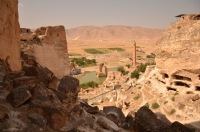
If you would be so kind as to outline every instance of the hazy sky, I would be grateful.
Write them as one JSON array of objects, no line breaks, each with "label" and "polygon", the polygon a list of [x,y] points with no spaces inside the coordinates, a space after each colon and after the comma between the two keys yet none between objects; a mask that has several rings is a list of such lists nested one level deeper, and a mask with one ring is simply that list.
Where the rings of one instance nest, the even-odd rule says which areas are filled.
[{"label": "hazy sky", "polygon": [[177,20],[174,16],[180,14],[189,14],[196,13],[200,12],[200,0],[19,0],[19,19],[21,27],[33,28],[37,28],[42,26],[55,25],[63,25],[67,28],[74,28],[80,26],[88,26],[92,25],[97,26],[114,25],[118,25],[137,26],[151,28],[161,28],[165,29],[173,22]]}]

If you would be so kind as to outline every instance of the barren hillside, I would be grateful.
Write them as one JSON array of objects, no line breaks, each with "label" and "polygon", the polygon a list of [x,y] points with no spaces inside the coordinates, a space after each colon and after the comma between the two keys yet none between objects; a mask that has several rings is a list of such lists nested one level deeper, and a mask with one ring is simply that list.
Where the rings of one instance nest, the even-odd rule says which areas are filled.
[{"label": "barren hillside", "polygon": [[113,39],[118,40],[128,40],[132,39],[136,40],[140,39],[144,40],[155,39],[161,38],[160,37],[164,31],[163,29],[153,29],[140,27],[124,26],[112,25],[110,26],[99,27],[93,26],[83,26],[75,28],[67,29],[66,30],[68,40],[72,39],[77,40],[96,40],[100,39],[105,40],[109,40]]}]

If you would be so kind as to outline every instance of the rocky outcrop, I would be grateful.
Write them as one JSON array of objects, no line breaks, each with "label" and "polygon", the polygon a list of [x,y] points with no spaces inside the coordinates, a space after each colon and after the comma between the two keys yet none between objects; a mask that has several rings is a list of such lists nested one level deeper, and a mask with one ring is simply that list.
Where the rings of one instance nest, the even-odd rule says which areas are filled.
[{"label": "rocky outcrop", "polygon": [[149,109],[145,106],[144,106],[140,108],[135,115],[135,119],[133,127],[134,131],[135,132],[167,132],[191,132],[191,130],[180,123],[176,121],[170,125],[169,124],[164,122],[161,120],[157,119],[157,116]]},{"label": "rocky outcrop", "polygon": [[170,25],[168,29],[163,33],[162,37],[157,43],[157,52],[155,62],[156,60],[156,66],[159,70],[160,75],[159,80],[166,84],[166,88],[168,89],[172,89],[177,90],[177,91],[186,93],[188,91],[199,91],[200,89],[200,82],[199,78],[200,72],[200,62],[199,64],[200,58],[199,59],[200,51],[199,52],[200,45],[200,20],[198,19],[187,19],[186,21],[184,16],[184,20],[179,21],[172,25]]},{"label": "rocky outcrop", "polygon": [[1,59],[5,59],[9,62],[11,70],[20,70],[21,68],[20,49],[20,35],[19,37],[20,31],[18,19],[18,0],[1,0],[0,3],[0,43],[0,57]]},{"label": "rocky outcrop", "polygon": [[[153,131],[157,132],[161,131],[172,132],[177,132],[181,131],[186,132],[190,132],[190,130],[181,124],[177,122],[172,123],[171,125],[167,122],[163,122],[157,118],[157,116],[150,110],[146,106],[139,109],[135,116],[135,118],[130,114],[125,117],[121,109],[114,106],[108,106],[104,107],[102,112],[97,106],[91,106],[84,102],[80,100],[78,102],[79,82],[76,78],[68,76],[64,76],[61,80],[57,78],[55,82],[55,77],[52,72],[38,64],[28,62],[36,62],[33,60],[28,61],[24,61],[23,67],[24,71],[12,72],[6,71],[6,67],[0,63],[1,70],[0,73],[5,74],[3,78],[3,83],[7,82],[14,82],[12,83],[8,84],[12,86],[8,89],[0,89],[1,94],[0,97],[0,126],[2,125],[9,124],[3,128],[0,127],[0,130],[5,131],[13,130],[24,131],[46,131],[50,132],[67,131],[77,131],[86,132],[90,131],[95,132],[95,131],[110,132],[127,132],[131,131],[138,132],[149,132]],[[51,84],[57,82],[56,88],[51,88]],[[6,93],[3,95],[6,97],[2,97],[2,93]],[[20,128],[18,124],[22,124]],[[16,121],[20,122],[22,123],[16,123]],[[29,69],[26,67],[32,67]],[[8,95],[6,94],[8,90]]]}]

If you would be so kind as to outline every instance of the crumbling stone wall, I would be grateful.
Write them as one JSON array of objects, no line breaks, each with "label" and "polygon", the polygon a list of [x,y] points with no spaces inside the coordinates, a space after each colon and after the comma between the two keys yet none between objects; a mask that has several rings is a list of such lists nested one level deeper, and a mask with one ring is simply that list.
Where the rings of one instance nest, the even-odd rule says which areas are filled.
[{"label": "crumbling stone wall", "polygon": [[32,33],[32,31],[28,28],[20,28],[20,33]]},{"label": "crumbling stone wall", "polygon": [[0,0],[0,58],[5,59],[7,58],[8,62],[9,63],[12,70],[20,70],[21,68],[20,49],[20,31],[18,19],[18,0]]},{"label": "crumbling stone wall", "polygon": [[[31,51],[29,50],[32,49],[34,50],[31,50],[33,53],[28,54],[30,55],[34,55],[35,56],[37,60],[42,66],[47,67],[57,76],[59,77],[63,77],[65,75],[69,75],[70,68],[69,67],[69,61],[67,44],[66,35],[64,26],[58,25],[60,26],[52,26],[42,27],[38,28],[35,32],[31,34],[29,33],[25,34],[21,34],[21,41],[22,41],[26,38],[27,38],[25,42],[22,42],[28,44],[26,50],[23,52],[28,53]],[[28,51],[30,51],[29,52],[25,52]]]}]

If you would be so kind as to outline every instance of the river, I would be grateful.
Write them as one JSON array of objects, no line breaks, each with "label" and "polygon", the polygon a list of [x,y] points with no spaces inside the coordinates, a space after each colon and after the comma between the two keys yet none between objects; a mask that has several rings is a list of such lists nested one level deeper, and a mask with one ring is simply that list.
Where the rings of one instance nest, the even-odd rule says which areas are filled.
[{"label": "river", "polygon": [[[96,71],[86,71],[84,76],[78,77],[78,78],[80,82],[80,84],[90,82],[88,81],[93,81],[99,84],[101,84],[105,81],[106,77],[96,77]],[[108,71],[116,71],[117,69],[117,67],[111,67],[113,68],[108,68]]]}]

